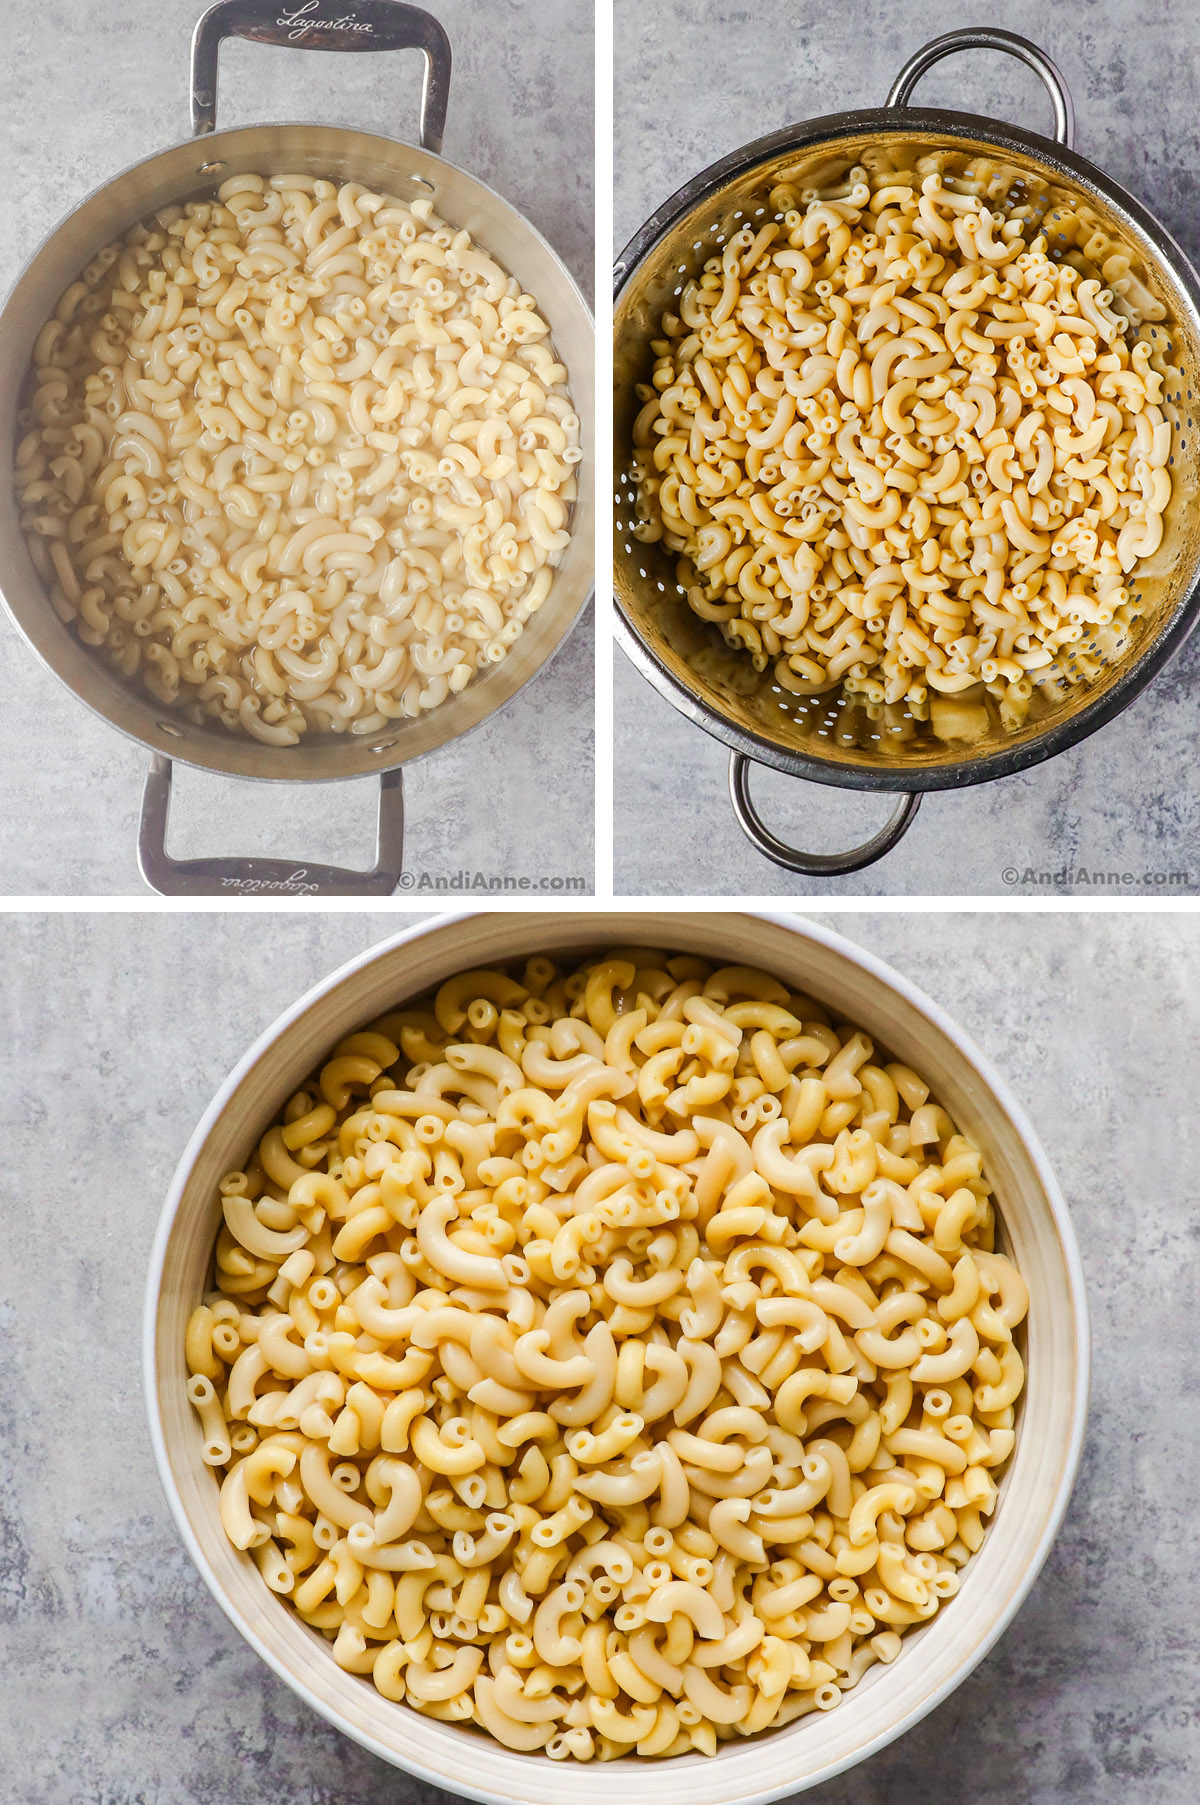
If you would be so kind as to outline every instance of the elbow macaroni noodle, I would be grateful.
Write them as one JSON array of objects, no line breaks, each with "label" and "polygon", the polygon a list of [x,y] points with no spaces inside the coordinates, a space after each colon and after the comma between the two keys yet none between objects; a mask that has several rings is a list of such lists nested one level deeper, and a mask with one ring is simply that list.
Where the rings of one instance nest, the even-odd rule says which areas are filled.
[{"label": "elbow macaroni noodle", "polygon": [[163,704],[272,744],[295,744],[306,731],[369,733],[435,706],[504,657],[547,594],[567,541],[579,459],[579,422],[536,301],[465,233],[442,223],[427,198],[408,201],[301,175],[228,179],[213,200],[167,207],[99,255],[63,298],[35,344],[33,388],[15,464],[21,520],[32,557],[60,617]]},{"label": "elbow macaroni noodle", "polygon": [[[1148,343],[1130,345],[1110,287],[1049,254],[1046,231],[1018,188],[1008,194],[983,163],[954,178],[923,157],[911,172],[853,170],[835,190],[773,189],[779,220],[743,224],[662,319],[651,384],[639,386],[633,470],[639,491],[637,537],[679,553],[679,579],[692,609],[796,696],[837,690],[879,708],[906,705],[916,719],[990,693],[1007,728],[1025,720],[1036,687],[1055,697],[1094,679],[1125,650],[1142,604],[1125,579],[1161,545],[1173,435]],[[967,738],[975,716],[957,708]]]},{"label": "elbow macaroni noodle", "polygon": [[630,947],[567,974],[534,957],[520,976],[475,969],[343,1041],[263,1137],[246,1169],[223,1179],[214,1286],[187,1326],[189,1392],[220,1487],[223,1528],[349,1671],[370,1677],[383,1696],[553,1758],[701,1752],[837,1704],[873,1662],[895,1659],[905,1630],[936,1613],[982,1540],[1013,1438],[1024,1367],[1013,1337],[1029,1301],[1017,1269],[994,1248],[996,1219],[980,1157],[911,1070],[877,1055],[869,1038],[762,972]]}]

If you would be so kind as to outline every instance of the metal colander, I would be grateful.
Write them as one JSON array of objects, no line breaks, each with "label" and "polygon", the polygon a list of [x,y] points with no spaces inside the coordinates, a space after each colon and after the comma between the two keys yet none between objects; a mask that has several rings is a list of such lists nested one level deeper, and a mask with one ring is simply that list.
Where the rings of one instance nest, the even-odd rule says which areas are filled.
[{"label": "metal colander", "polygon": [[[1200,458],[1200,363],[1200,278],[1162,226],[1130,195],[1070,148],[1073,120],[1069,94],[1057,69],[1034,45],[1005,31],[954,31],[922,48],[902,70],[883,109],[842,113],[785,129],[725,157],[685,185],[644,225],[617,262],[614,347],[615,585],[621,642],[644,674],[679,710],[731,748],[731,792],[741,825],[762,852],[790,870],[826,875],[858,869],[884,854],[909,826],[923,792],[989,781],[1030,767],[1086,737],[1122,710],[1181,647],[1200,609],[1200,516],[1193,504]],[[1172,493],[1159,549],[1126,580],[1142,609],[1123,652],[1093,681],[1036,692],[1023,725],[1007,729],[983,687],[917,718],[905,705],[873,708],[838,691],[802,698],[780,687],[770,668],[762,674],[686,604],[673,552],[635,537],[632,425],[639,407],[634,386],[648,381],[663,312],[675,310],[685,286],[740,228],[783,218],[774,189],[827,189],[858,164],[875,171],[904,170],[929,157],[951,178],[986,159],[991,193],[1007,194],[1038,219],[1052,255],[1102,277],[1130,322],[1128,342],[1148,342],[1151,367],[1164,376],[1164,409],[1173,424]],[[903,793],[887,828],[850,854],[818,855],[795,851],[766,830],[749,800],[749,760],[830,785]],[[1055,104],[1056,140],[971,115],[910,109],[907,100],[920,75],[944,56],[964,48],[999,49],[1018,57],[1039,73]]]}]

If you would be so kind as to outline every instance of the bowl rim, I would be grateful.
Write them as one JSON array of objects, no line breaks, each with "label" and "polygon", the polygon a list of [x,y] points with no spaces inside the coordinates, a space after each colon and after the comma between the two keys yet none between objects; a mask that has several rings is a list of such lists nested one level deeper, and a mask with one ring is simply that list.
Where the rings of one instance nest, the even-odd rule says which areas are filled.
[{"label": "bowl rim", "polygon": [[[838,1777],[914,1728],[955,1690],[995,1646],[1026,1599],[1061,1528],[1078,1474],[1087,1422],[1091,1363],[1090,1320],[1082,1262],[1068,1206],[1029,1117],[991,1061],[936,1001],[874,953],[808,917],[773,909],[685,912],[726,915],[779,927],[852,961],[940,1030],[987,1088],[1013,1126],[1041,1184],[1061,1246],[1074,1327],[1074,1392],[1070,1431],[1057,1492],[1040,1539],[1003,1606],[965,1659],[925,1700],[866,1742],[807,1778],[739,1793],[737,1805],[763,1805]],[[145,1288],[142,1328],[142,1383],[149,1430],[160,1484],[183,1544],[212,1597],[241,1636],[284,1684],[327,1722],[381,1760],[432,1785],[488,1805],[513,1805],[513,1794],[482,1789],[427,1766],[351,1726],[266,1646],[256,1629],[243,1618],[223,1590],[193,1530],[171,1468],[157,1385],[157,1319],[167,1252],[192,1168],[212,1130],[243,1080],[296,1021],[356,973],[400,947],[434,932],[490,916],[505,920],[512,912],[458,910],[432,915],[350,958],[309,988],[260,1033],[222,1081],[189,1138],[168,1187],[155,1233]],[[583,936],[608,932],[600,925],[660,913],[666,924],[678,918],[665,911],[605,909],[590,911],[521,911],[535,937],[538,916],[577,921]]]},{"label": "bowl rim", "polygon": [[[1124,712],[1175,659],[1200,623],[1200,554],[1172,610],[1120,675],[1061,721],[988,753],[902,766],[858,765],[787,746],[734,721],[661,658],[621,600],[620,585],[614,583],[614,633],[625,655],[654,689],[688,720],[733,751],[785,774],[836,788],[897,793],[955,791],[1023,773],[1080,744]],[[623,294],[671,230],[701,204],[718,198],[722,186],[780,155],[876,131],[901,139],[944,133],[1039,161],[1051,175],[1091,187],[1136,230],[1200,324],[1200,270],[1156,214],[1098,164],[1074,148],[1024,126],[954,109],[886,105],[851,109],[790,124],[728,151],[689,178],[644,221],[613,262],[613,328],[617,337]]]}]

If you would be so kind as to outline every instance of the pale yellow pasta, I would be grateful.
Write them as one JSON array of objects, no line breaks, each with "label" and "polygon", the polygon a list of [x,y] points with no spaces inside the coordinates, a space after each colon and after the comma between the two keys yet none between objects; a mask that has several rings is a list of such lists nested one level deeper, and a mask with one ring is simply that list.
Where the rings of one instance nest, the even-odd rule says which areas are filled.
[{"label": "pale yellow pasta", "polygon": [[568,541],[579,451],[579,421],[536,300],[431,206],[300,175],[229,178],[214,199],[167,207],[97,256],[39,336],[16,461],[16,487],[27,544],[57,613],[126,676],[142,682],[160,703],[270,743],[295,744],[304,732],[370,733],[436,706],[505,656],[545,598]]},{"label": "pale yellow pasta", "polygon": [[867,1037],[763,972],[627,947],[573,972],[536,957],[517,973],[471,970],[340,1044],[261,1139],[246,1169],[223,1179],[213,1290],[191,1315],[184,1350],[207,1463],[223,1470],[219,1508],[226,1533],[350,1671],[370,1678],[387,1699],[482,1728],[510,1748],[575,1759],[702,1752],[835,1705],[874,1662],[895,1660],[905,1632],[950,1599],[998,1501],[997,1474],[1012,1451],[1024,1368],[1014,1337],[1030,1301],[1020,1274],[995,1246],[997,1221],[980,1155],[910,1069],[888,1062]]},{"label": "pale yellow pasta", "polygon": [[[650,383],[639,387],[633,471],[639,493],[634,536],[679,554],[678,577],[690,607],[798,697],[838,690],[870,707],[930,721],[940,738],[976,739],[989,730],[988,703],[1010,729],[1026,719],[1036,690],[1056,699],[1095,679],[1125,651],[1143,604],[1135,577],[1159,549],[1171,486],[1172,429],[1148,341],[1131,343],[1127,260],[1101,259],[1113,288],[1090,266],[1102,234],[1065,214],[1044,227],[1023,188],[983,161],[951,176],[930,156],[908,171],[852,169],[835,191],[772,191],[773,219],[735,231],[661,319]],[[1052,258],[1047,233],[1069,246]]]}]

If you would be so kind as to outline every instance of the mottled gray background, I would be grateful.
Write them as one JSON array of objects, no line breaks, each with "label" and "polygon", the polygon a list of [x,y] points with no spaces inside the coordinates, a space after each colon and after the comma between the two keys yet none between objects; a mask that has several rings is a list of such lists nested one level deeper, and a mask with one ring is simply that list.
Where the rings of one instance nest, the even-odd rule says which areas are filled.
[{"label": "mottled gray background", "polygon": [[[188,136],[189,36],[206,0],[5,0],[0,68],[0,146],[17,204],[0,209],[0,293],[5,293],[27,257],[68,209],[121,168]],[[589,612],[553,661],[505,708],[471,733],[408,767],[406,869],[446,874],[465,868],[505,876],[593,876],[593,631]],[[571,0],[428,0],[450,35],[454,60],[444,155],[503,194],[551,241],[590,297],[593,288],[594,136],[593,7]],[[149,755],[92,714],[32,657],[0,610],[0,661],[6,673],[0,731],[6,802],[0,812],[0,892],[11,894],[147,894],[134,859],[141,790]],[[263,854],[364,866],[370,863],[377,787],[373,778],[335,786],[252,783],[179,770],[170,850],[178,856]],[[291,52],[233,40],[222,49],[218,124],[304,118],[415,139],[421,62],[413,53],[342,55]]]},{"label": "mottled gray background", "polygon": [[[810,0],[616,0],[615,246],[618,250],[677,187],[721,155],[789,123],[884,100],[897,71],[920,45],[951,28],[985,23],[1014,29],[1050,52],[1073,91],[1077,147],[1150,207],[1193,258],[1200,252],[1200,177],[1195,149],[1200,11],[1190,0],[1054,0],[992,0],[982,7],[934,0],[919,8],[853,0],[818,6]],[[619,649],[615,654],[616,886],[618,894],[963,894],[1036,893],[1035,886],[1003,880],[1004,869],[1055,871],[1070,864],[1134,875],[1134,896],[1158,893],[1140,882],[1146,873],[1184,871],[1192,891],[1200,889],[1200,789],[1193,764],[1200,706],[1192,692],[1200,661],[1198,638],[1128,711],[1086,743],[1031,772],[956,795],[931,795],[901,846],[881,863],[844,879],[804,879],[778,869],[750,846],[735,822],[726,791],[727,751],[658,696]],[[892,803],[758,771],[751,787],[765,821],[782,838],[811,851],[838,851],[863,841],[884,823]],[[972,52],[947,59],[921,81],[917,98],[927,104],[983,113],[1050,132],[1050,105],[1036,75],[1002,54]]]},{"label": "mottled gray background", "polygon": [[[193,1572],[170,1519],[153,1468],[140,1393],[139,1332],[144,1272],[161,1197],[192,1126],[232,1062],[302,989],[407,917],[159,914],[0,917],[0,957],[10,1000],[0,1093],[7,1203],[0,1301],[0,1796],[20,1805],[427,1805],[446,1797],[377,1762],[306,1709],[243,1644]],[[1190,1805],[1200,1794],[1200,1589],[1195,1552],[1200,1426],[1196,1388],[1197,1254],[1195,1074],[1200,1067],[1200,925],[1189,916],[856,914],[821,918],[895,964],[950,1010],[1006,1075],[1030,1112],[1075,1213],[1094,1313],[1095,1377],[1086,1459],[1064,1530],[1032,1595],[995,1652],[926,1723],[862,1767],[805,1797],[821,1805]]]}]

